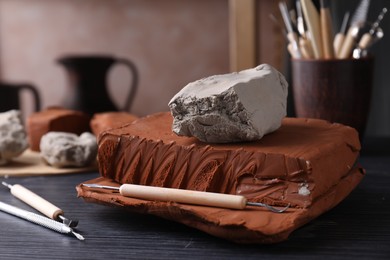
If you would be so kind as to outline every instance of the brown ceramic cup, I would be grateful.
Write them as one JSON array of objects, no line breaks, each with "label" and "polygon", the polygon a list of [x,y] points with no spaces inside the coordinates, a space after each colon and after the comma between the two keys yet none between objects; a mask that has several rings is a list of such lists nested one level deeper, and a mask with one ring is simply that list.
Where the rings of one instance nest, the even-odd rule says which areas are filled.
[{"label": "brown ceramic cup", "polygon": [[361,139],[363,137],[369,112],[374,70],[374,60],[371,56],[367,58],[356,59],[309,60],[292,59],[292,86],[295,111],[297,117],[313,118],[317,118],[339,123],[354,127],[359,133]]}]

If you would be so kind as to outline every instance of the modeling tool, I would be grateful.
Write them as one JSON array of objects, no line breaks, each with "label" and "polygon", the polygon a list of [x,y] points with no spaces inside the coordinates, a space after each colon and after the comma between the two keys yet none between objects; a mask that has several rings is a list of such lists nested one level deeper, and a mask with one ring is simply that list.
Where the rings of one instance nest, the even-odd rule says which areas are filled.
[{"label": "modeling tool", "polygon": [[[365,33],[360,40],[358,46],[361,49],[366,49],[370,47],[375,41],[376,39],[381,38],[383,38],[381,36],[377,37],[376,35],[378,30],[380,29],[379,26],[384,17],[387,12],[387,8],[383,8],[380,14],[378,15],[377,19],[372,25],[368,33]],[[383,31],[382,34],[383,36]]]},{"label": "modeling tool", "polygon": [[348,12],[346,12],[343,18],[342,24],[339,33],[336,34],[333,42],[334,52],[335,56],[338,57],[341,50],[342,46],[344,42],[346,32],[348,24],[349,16],[350,18],[350,13]]},{"label": "modeling tool", "polygon": [[300,0],[298,0],[296,1],[297,17],[297,29],[301,37],[307,38],[306,31],[305,22],[303,16],[302,9],[301,5]]},{"label": "modeling tool", "polygon": [[301,0],[301,3],[303,12],[308,29],[309,32],[311,37],[311,43],[313,48],[315,59],[319,59],[323,58],[323,50],[321,38],[320,27],[320,19],[319,14],[317,10],[311,0]]},{"label": "modeling tool", "polygon": [[363,25],[366,20],[369,7],[370,3],[370,0],[361,0],[361,1],[354,14],[351,20],[350,27],[346,36],[338,57],[339,58],[344,59],[350,57],[355,44],[356,44],[357,38],[359,34],[360,27]]},{"label": "modeling tool", "polygon": [[334,53],[332,44],[333,36],[332,21],[330,11],[330,7],[329,0],[321,0],[320,3],[321,3],[320,14],[321,35],[324,54],[324,58],[327,59],[331,59],[334,57]]},{"label": "modeling tool", "polygon": [[68,226],[64,224],[45,217],[25,210],[21,209],[5,203],[1,202],[0,203],[0,210],[12,215],[16,216],[20,218],[36,224],[63,234],[71,234],[73,235],[80,240],[84,240],[84,238],[81,234],[77,233],[71,228]]},{"label": "modeling tool", "polygon": [[375,43],[384,37],[384,33],[382,29],[381,28],[377,28],[375,31],[374,35],[370,36],[370,39],[366,41],[365,42],[363,38],[360,40],[364,42],[361,43],[361,46],[365,48],[361,48],[358,45],[358,47],[354,49],[353,54],[353,58],[358,59],[368,56],[368,49]]},{"label": "modeling tool", "polygon": [[63,210],[57,207],[41,197],[19,184],[11,185],[3,181],[2,184],[10,189],[11,194],[32,207],[36,209],[48,217],[54,220],[58,220],[62,222],[66,225],[72,227],[76,227],[79,221],[75,220],[70,220],[64,217],[64,213]]},{"label": "modeling tool", "polygon": [[97,184],[84,184],[82,185],[91,188],[108,189],[118,191],[122,196],[142,199],[168,202],[169,201],[181,203],[216,207],[234,209],[243,209],[247,206],[255,206],[264,207],[273,212],[277,213],[281,213],[287,210],[289,205],[282,209],[278,209],[263,203],[257,202],[248,202],[244,196],[238,195],[226,194],[189,190],[170,188],[129,184],[124,184],[119,187],[101,185]]},{"label": "modeling tool", "polygon": [[301,5],[300,0],[296,0],[297,18],[297,28],[300,35],[299,40],[299,45],[302,56],[306,59],[310,59],[314,58],[314,55],[310,39],[309,34],[306,30],[306,28]]},{"label": "modeling tool", "polygon": [[287,37],[291,45],[292,46],[287,48],[289,49],[291,55],[295,58],[300,58],[301,56],[298,43],[298,37],[296,33],[297,32],[294,32],[292,24],[290,18],[286,3],[284,2],[280,2],[279,4],[279,8],[284,22],[287,30]]},{"label": "modeling tool", "polygon": [[310,59],[314,58],[314,55],[312,47],[309,40],[306,38],[300,37],[299,41],[299,45],[302,55],[305,59]]}]

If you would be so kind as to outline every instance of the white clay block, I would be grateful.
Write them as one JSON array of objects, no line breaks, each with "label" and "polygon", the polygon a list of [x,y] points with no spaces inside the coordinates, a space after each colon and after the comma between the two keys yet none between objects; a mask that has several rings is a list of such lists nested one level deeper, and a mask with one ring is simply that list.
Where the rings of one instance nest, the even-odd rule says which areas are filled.
[{"label": "white clay block", "polygon": [[288,84],[283,75],[271,66],[266,63],[253,68],[235,73],[212,76],[190,83],[174,96],[168,104],[174,118],[172,129],[176,134],[184,136],[193,136],[204,142],[221,143],[259,140],[266,134],[275,131],[280,127],[282,119],[286,116]]},{"label": "white clay block", "polygon": [[20,111],[16,110],[11,110],[6,112],[0,113],[0,165],[7,164],[11,159],[20,155],[28,148],[28,143],[26,134],[24,126],[22,122],[21,115]]},{"label": "white clay block", "polygon": [[96,158],[97,152],[97,146],[96,137],[90,133],[84,133],[79,136],[73,133],[57,132],[50,132],[42,136],[40,143],[40,147],[41,155],[48,164],[55,167],[81,167],[89,165]]}]

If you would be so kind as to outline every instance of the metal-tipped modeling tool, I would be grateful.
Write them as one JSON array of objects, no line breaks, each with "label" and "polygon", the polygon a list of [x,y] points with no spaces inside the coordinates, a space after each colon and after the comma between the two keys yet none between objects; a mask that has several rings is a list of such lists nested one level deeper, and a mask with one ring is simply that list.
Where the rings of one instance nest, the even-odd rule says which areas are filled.
[{"label": "metal-tipped modeling tool", "polygon": [[352,15],[350,26],[347,34],[338,56],[338,58],[340,58],[344,59],[350,57],[354,46],[358,37],[360,28],[363,24],[365,22],[366,22],[368,10],[370,5],[370,0],[361,0],[360,4],[359,5],[355,11],[353,17]]},{"label": "metal-tipped modeling tool", "polygon": [[118,191],[123,196],[149,200],[166,201],[170,201],[189,204],[235,209],[243,209],[247,206],[255,206],[264,207],[273,212],[277,213],[281,213],[285,211],[289,208],[289,205],[281,209],[276,208],[266,204],[258,202],[248,202],[244,196],[238,195],[215,193],[180,189],[159,187],[129,184],[124,184],[119,187],[99,185],[100,184],[82,184],[87,187],[92,188],[106,189]]},{"label": "metal-tipped modeling tool", "polygon": [[[369,32],[364,34],[359,42],[358,47],[362,49],[366,49],[369,48],[379,37],[379,39],[383,37],[383,32],[379,27],[380,24],[384,17],[387,12],[387,8],[383,8],[379,15],[378,15],[377,19],[372,25],[369,31]],[[379,31],[379,35],[378,33]]]},{"label": "metal-tipped modeling tool", "polygon": [[365,22],[367,20],[367,16],[370,4],[370,0],[361,0],[352,17],[351,20],[350,24],[351,26],[358,25]]},{"label": "metal-tipped modeling tool", "polygon": [[303,58],[308,59],[314,58],[314,54],[310,37],[310,33],[307,30],[300,0],[296,0],[297,20],[297,29],[299,33],[300,37],[299,38],[299,45],[301,53]]},{"label": "metal-tipped modeling tool", "polygon": [[350,15],[350,13],[348,12],[346,12],[343,18],[343,19],[340,31],[335,35],[333,44],[335,56],[338,57],[342,47],[344,41]]},{"label": "metal-tipped modeling tool", "polygon": [[306,32],[306,28],[301,5],[300,0],[298,0],[296,1],[297,17],[297,29],[300,35],[300,36],[305,38],[307,37]]},{"label": "metal-tipped modeling tool", "polygon": [[3,181],[2,184],[10,189],[11,194],[13,195],[27,204],[36,209],[48,217],[54,220],[57,220],[70,227],[75,227],[79,224],[77,220],[72,220],[65,218],[63,210],[57,207],[51,203],[19,184],[11,185]]},{"label": "metal-tipped modeling tool", "polygon": [[353,58],[358,59],[365,57],[368,55],[368,49],[374,44],[384,37],[384,33],[382,29],[379,26],[382,20],[387,12],[387,8],[383,8],[377,19],[372,25],[369,31],[362,36],[357,47],[353,51]]},{"label": "metal-tipped modeling tool", "polygon": [[80,234],[75,232],[73,229],[68,226],[64,224],[48,218],[19,208],[13,206],[2,202],[0,202],[0,210],[12,215],[16,216],[20,218],[47,228],[63,234],[70,234],[74,235],[77,239],[81,240],[85,240],[83,236]]},{"label": "metal-tipped modeling tool", "polygon": [[287,30],[287,37],[291,45],[291,51],[292,49],[291,55],[295,58],[299,58],[302,56],[301,55],[298,43],[298,36],[294,30],[293,27],[287,6],[285,2],[279,2],[279,8],[284,22]]}]

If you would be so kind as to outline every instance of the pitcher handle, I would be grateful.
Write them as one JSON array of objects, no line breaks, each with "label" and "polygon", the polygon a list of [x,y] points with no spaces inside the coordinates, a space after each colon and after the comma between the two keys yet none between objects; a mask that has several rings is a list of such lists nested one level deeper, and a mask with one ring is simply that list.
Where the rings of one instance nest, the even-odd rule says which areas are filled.
[{"label": "pitcher handle", "polygon": [[123,58],[119,58],[115,60],[119,63],[126,65],[129,69],[132,75],[132,80],[130,84],[130,90],[124,106],[122,110],[125,111],[130,111],[131,106],[133,102],[135,95],[137,91],[138,85],[138,71],[134,63],[129,60]]},{"label": "pitcher handle", "polygon": [[33,98],[35,102],[35,112],[40,111],[41,107],[41,102],[39,93],[37,89],[33,86],[29,84],[22,84],[18,86],[20,89],[24,89],[29,90],[32,94]]}]

